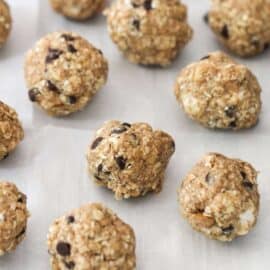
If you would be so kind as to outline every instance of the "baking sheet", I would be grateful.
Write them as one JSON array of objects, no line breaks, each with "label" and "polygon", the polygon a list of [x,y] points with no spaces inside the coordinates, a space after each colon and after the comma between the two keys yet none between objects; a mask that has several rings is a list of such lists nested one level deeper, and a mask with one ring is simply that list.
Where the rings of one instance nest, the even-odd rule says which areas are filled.
[{"label": "baking sheet", "polygon": [[[238,59],[249,66],[257,76],[263,88],[263,97],[264,105],[260,123],[253,129],[236,133],[211,131],[197,125],[185,117],[175,100],[172,90],[175,78],[181,68],[211,51],[220,49],[212,34],[202,20],[202,16],[207,12],[209,4],[207,0],[185,0],[190,9],[189,18],[195,32],[193,40],[169,69],[150,69],[130,64],[119,53],[108,37],[104,18],[100,16],[84,23],[78,23],[66,20],[51,11],[47,0],[9,0],[14,18],[13,32],[6,47],[0,51],[0,99],[15,107],[23,122],[26,133],[25,139],[14,154],[0,164],[0,178],[11,180],[28,195],[28,204],[31,215],[26,239],[15,252],[0,259],[0,270],[38,269],[43,270],[50,269],[46,245],[46,235],[49,226],[55,218],[69,210],[91,201],[103,202],[134,228],[137,239],[137,269],[142,270],[186,269],[191,270],[223,270],[227,269],[266,270],[270,269],[269,253],[270,249],[270,214],[270,187],[268,183],[270,178],[268,155],[269,150],[270,108],[267,104],[270,98],[268,87],[269,83],[270,51],[260,56],[246,60]],[[179,186],[180,180],[203,154],[210,151],[216,151],[251,162],[260,171],[259,180],[259,187],[261,194],[261,209],[258,224],[249,236],[237,239],[232,244],[224,244],[209,240],[202,235],[193,231],[178,213],[176,190]],[[85,110],[68,118],[57,119],[51,118],[32,106],[28,100],[24,83],[22,66],[25,51],[33,45],[34,41],[48,32],[62,29],[71,30],[80,33],[98,47],[102,49],[110,64],[110,77],[108,83]],[[110,119],[117,119],[130,122],[137,121],[145,121],[172,134],[176,142],[176,152],[168,166],[164,188],[160,195],[149,195],[144,198],[117,202],[110,192],[102,188],[96,187],[87,175],[85,155],[87,146],[96,129],[105,121]]]}]

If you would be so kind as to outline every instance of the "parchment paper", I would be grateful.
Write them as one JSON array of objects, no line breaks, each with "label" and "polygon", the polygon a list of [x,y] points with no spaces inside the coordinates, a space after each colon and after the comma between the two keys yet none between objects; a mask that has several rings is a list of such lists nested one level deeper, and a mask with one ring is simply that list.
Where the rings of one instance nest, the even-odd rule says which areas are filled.
[{"label": "parchment paper", "polygon": [[[111,42],[106,30],[105,20],[102,15],[82,24],[69,21],[54,13],[50,8],[47,0],[10,0],[14,21],[12,34],[7,45],[0,52],[0,99],[15,107],[23,122],[26,132],[25,140],[9,158],[0,164],[0,179],[7,179],[17,184],[28,196],[28,204],[31,214],[26,239],[15,252],[0,259],[0,270],[50,270],[46,244],[46,236],[49,226],[55,218],[76,207],[88,202],[102,202],[115,211],[123,219],[135,229],[137,240],[137,261],[139,270],[175,270],[179,269],[190,270],[266,270],[270,269],[269,253],[270,249],[270,186],[269,155],[270,109],[267,103],[270,99],[269,86],[270,51],[260,56],[246,60],[238,59],[249,66],[257,76],[263,88],[263,97],[264,105],[260,123],[253,129],[236,133],[211,131],[203,128],[188,119],[182,112],[175,100],[172,89],[176,77],[180,69],[208,53],[221,48],[202,19],[208,8],[209,4],[207,0],[185,0],[189,7],[189,18],[195,32],[193,40],[169,69],[151,69],[133,65],[126,61]],[[217,151],[229,156],[241,158],[250,162],[261,172],[259,176],[259,187],[261,194],[261,210],[258,224],[249,236],[241,238],[230,244],[223,244],[206,239],[203,235],[193,231],[178,213],[176,190],[184,176],[203,154],[211,151]],[[23,77],[23,65],[24,53],[39,38],[48,32],[63,29],[71,30],[80,33],[98,47],[102,49],[110,64],[110,77],[107,84],[94,99],[87,109],[68,118],[54,119],[47,116],[39,109],[33,108],[28,99]],[[87,147],[96,129],[105,121],[111,119],[117,119],[130,122],[137,121],[145,121],[172,134],[176,142],[176,152],[168,167],[163,191],[158,195],[149,195],[144,198],[117,202],[113,197],[112,193],[102,188],[96,187],[87,175],[85,155]]]}]

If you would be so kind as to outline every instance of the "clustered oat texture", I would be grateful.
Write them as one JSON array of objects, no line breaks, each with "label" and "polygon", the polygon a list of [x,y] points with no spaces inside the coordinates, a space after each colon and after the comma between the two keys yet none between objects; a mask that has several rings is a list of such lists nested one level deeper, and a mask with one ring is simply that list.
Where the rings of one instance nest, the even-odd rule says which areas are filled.
[{"label": "clustered oat texture", "polygon": [[259,196],[257,184],[257,172],[249,163],[236,159],[231,159],[219,154],[211,153],[204,156],[200,162],[189,172],[182,182],[179,191],[179,201],[182,214],[186,218],[193,228],[203,233],[210,238],[222,241],[231,241],[236,237],[248,234],[251,229],[255,226],[257,219],[259,208]]},{"label": "clustered oat texture", "polygon": [[54,32],[44,37],[37,43],[33,49],[28,52],[25,65],[25,77],[29,91],[29,97],[31,101],[35,102],[49,114],[55,116],[64,116],[83,109],[97,92],[105,83],[107,79],[108,69],[107,60],[103,57],[102,52],[94,47],[86,40],[75,33],[65,32]]},{"label": "clustered oat texture", "polygon": [[13,251],[24,238],[26,233],[27,221],[29,214],[27,210],[26,203],[26,196],[18,190],[14,184],[7,182],[0,182],[0,256],[8,252]]},{"label": "clustered oat texture", "polygon": [[109,33],[113,41],[131,62],[147,65],[152,65],[165,66],[171,63],[172,61],[192,37],[192,30],[187,21],[187,8],[177,0],[118,0],[109,8],[104,12],[107,17]]},{"label": "clustered oat texture", "polygon": [[104,0],[50,0],[51,5],[55,11],[71,19],[78,20],[83,20],[87,19],[91,17],[97,13],[100,12],[104,4]]},{"label": "clustered oat texture", "polygon": [[12,19],[11,17],[10,10],[8,5],[4,0],[0,0],[0,49],[6,41],[8,37],[11,30]]},{"label": "clustered oat texture", "polygon": [[222,43],[229,49],[238,55],[246,57],[258,54],[262,52],[269,47],[270,41],[270,2],[267,0],[212,0],[213,4],[208,16],[209,25]]},{"label": "clustered oat texture", "polygon": [[170,158],[175,150],[175,145],[171,136],[164,132],[159,130],[154,131],[147,123],[136,123],[132,124],[126,123],[122,123],[118,121],[108,121],[97,132],[94,140],[89,147],[87,156],[88,162],[88,168],[90,173],[94,178],[96,183],[114,191],[116,199],[142,196],[149,192],[157,192],[161,191],[164,178],[164,173]]},{"label": "clustered oat texture", "polygon": [[7,157],[12,150],[16,147],[23,138],[24,136],[24,132],[21,124],[18,118],[18,116],[14,109],[13,109],[7,105],[0,101],[0,160],[1,160]]},{"label": "clustered oat texture", "polygon": [[89,204],[77,209],[58,219],[53,223],[49,230],[48,239],[48,243],[49,253],[51,257],[51,266],[53,270],[62,270],[66,269],[83,270],[135,270],[136,266],[135,245],[135,236],[132,228],[126,224],[110,210],[100,204]]},{"label": "clustered oat texture", "polygon": [[209,54],[198,62],[192,64],[183,69],[177,79],[175,87],[175,94],[178,101],[187,115],[194,120],[208,128],[225,129],[231,129],[235,130],[252,127],[257,123],[261,109],[261,88],[256,78],[248,68],[237,63],[223,53],[219,52]]}]

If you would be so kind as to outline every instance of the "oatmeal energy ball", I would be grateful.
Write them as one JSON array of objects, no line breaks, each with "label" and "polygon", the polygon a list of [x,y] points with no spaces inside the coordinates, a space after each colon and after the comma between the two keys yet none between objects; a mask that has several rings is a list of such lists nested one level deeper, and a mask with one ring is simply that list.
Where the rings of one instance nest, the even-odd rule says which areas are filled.
[{"label": "oatmeal energy ball", "polygon": [[0,181],[0,256],[11,251],[15,250],[15,249],[25,237],[26,234],[27,220],[29,216],[26,205],[26,196],[18,190],[14,184]]},{"label": "oatmeal energy ball", "polygon": [[125,223],[110,210],[100,204],[95,203],[86,205],[69,213],[55,221],[49,229],[48,240],[48,246],[51,259],[51,269],[56,270],[64,269],[85,270],[135,270],[136,266],[135,243],[135,236],[131,227]]},{"label": "oatmeal energy ball", "polygon": [[96,133],[94,141],[89,145],[87,157],[89,173],[94,177],[95,181],[98,185],[105,186],[113,191],[117,199],[142,196],[149,192],[161,192],[165,170],[170,158],[175,150],[175,145],[171,136],[164,132],[159,130],[154,131],[147,123],[136,123],[132,124],[126,123],[122,123],[118,121],[108,121]]},{"label": "oatmeal energy ball", "polygon": [[203,233],[210,238],[222,241],[232,241],[235,237],[246,235],[256,224],[259,208],[259,196],[257,184],[257,172],[249,163],[236,159],[231,159],[219,154],[211,153],[204,156],[200,162],[195,165],[195,166],[183,180],[178,194],[181,211],[183,215],[195,230]]},{"label": "oatmeal energy ball", "polygon": [[248,68],[237,63],[223,53],[219,52],[215,52],[208,55],[203,58],[198,62],[192,64],[183,69],[177,79],[175,87],[175,94],[178,101],[187,115],[194,120],[208,128],[237,130],[252,127],[257,123],[261,109],[261,88],[256,78]]},{"label": "oatmeal energy ball", "polygon": [[12,108],[0,101],[0,161],[8,156],[11,151],[15,149],[15,148],[23,138],[24,136],[24,132],[21,124],[18,118],[18,116],[16,112]]},{"label": "oatmeal energy ball", "polygon": [[208,21],[210,26],[221,42],[230,50],[240,56],[246,57],[258,54],[262,52],[269,47],[270,41],[270,2],[266,0],[212,0],[212,7],[208,15]]},{"label": "oatmeal energy ball", "polygon": [[97,13],[100,12],[104,4],[104,0],[50,0],[51,5],[55,11],[71,19],[78,20],[83,20],[87,19],[91,17]]},{"label": "oatmeal energy ball", "polygon": [[11,30],[12,19],[11,17],[10,10],[8,5],[4,0],[0,0],[0,49],[6,41],[8,37]]},{"label": "oatmeal energy ball", "polygon": [[131,62],[146,65],[150,65],[165,66],[171,63],[181,50],[190,40],[193,32],[187,21],[187,7],[177,0],[118,0],[104,13],[107,17],[109,33],[113,41]]},{"label": "oatmeal energy ball", "polygon": [[53,116],[64,116],[83,109],[89,102],[96,93],[105,83],[107,79],[108,67],[107,61],[103,56],[101,51],[92,46],[89,42],[75,33],[65,32],[54,32],[44,37],[36,43],[35,47],[29,51],[26,57],[25,68],[25,78],[29,92],[29,97],[31,101],[36,103],[49,114]]}]

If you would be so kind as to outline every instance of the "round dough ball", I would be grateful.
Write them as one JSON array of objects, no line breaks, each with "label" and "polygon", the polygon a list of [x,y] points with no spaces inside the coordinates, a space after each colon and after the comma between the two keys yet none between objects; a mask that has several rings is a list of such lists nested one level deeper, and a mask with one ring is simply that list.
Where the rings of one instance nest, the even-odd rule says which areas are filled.
[{"label": "round dough ball", "polygon": [[24,136],[24,132],[21,123],[18,118],[16,111],[7,105],[0,101],[0,160],[1,160],[7,157],[11,151],[15,149],[15,148],[23,138]]},{"label": "round dough ball", "polygon": [[51,5],[55,11],[71,19],[78,20],[83,20],[87,19],[91,17],[97,13],[100,12],[104,4],[104,0],[50,0]]},{"label": "round dough ball", "polygon": [[131,62],[146,65],[168,66],[174,60],[183,47],[188,43],[192,36],[193,31],[187,22],[187,8],[177,0],[117,0],[117,2],[104,12],[107,16],[108,26],[109,33],[113,41]]},{"label": "round dough ball", "polygon": [[208,15],[208,21],[210,26],[221,42],[230,50],[236,54],[244,57],[256,55],[262,52],[269,47],[270,41],[270,2],[266,0],[212,0],[213,3],[212,8]]},{"label": "round dough ball", "polygon": [[102,128],[97,131],[94,141],[89,145],[87,157],[89,173],[94,177],[95,181],[98,185],[105,186],[114,192],[116,199],[118,199],[142,196],[149,192],[161,192],[165,170],[170,158],[175,150],[175,145],[171,136],[164,132],[159,130],[154,131],[147,123],[136,123],[132,124],[126,123],[122,123],[118,121],[109,121],[104,124]]},{"label": "round dough ball", "polygon": [[6,41],[9,35],[11,30],[12,20],[9,7],[7,3],[3,0],[0,0],[0,49]]},{"label": "round dough ball", "polygon": [[176,82],[175,89],[175,94],[178,101],[187,115],[194,120],[208,128],[225,129],[230,129],[235,130],[252,127],[257,123],[261,109],[261,88],[256,78],[248,68],[237,63],[223,53],[219,52],[215,52],[210,54],[199,61],[188,66],[182,70]]},{"label": "round dough ball", "polygon": [[181,211],[184,216],[195,230],[203,233],[210,238],[222,241],[231,241],[236,237],[248,234],[251,229],[255,226],[257,219],[259,208],[259,196],[257,184],[257,172],[249,163],[236,159],[231,159],[219,154],[211,153],[204,156],[187,175],[182,182],[178,194]]},{"label": "round dough ball", "polygon": [[65,215],[56,220],[49,229],[48,240],[48,247],[51,258],[51,267],[53,270],[68,269],[92,270],[109,269],[116,269],[135,270],[136,266],[135,243],[135,236],[131,227],[123,222],[119,217],[110,210],[100,204],[88,204]]},{"label": "round dough ball", "polygon": [[107,79],[108,69],[108,65],[106,60],[103,56],[101,51],[92,46],[89,42],[75,33],[63,32],[54,32],[44,37],[36,43],[35,47],[27,53],[25,65],[25,77],[29,91],[29,97],[32,102],[35,102],[49,114],[53,116],[64,116],[83,109],[89,102],[96,93],[105,83]]},{"label": "round dough ball", "polygon": [[0,256],[15,249],[25,237],[26,233],[27,221],[29,214],[27,210],[26,203],[27,198],[24,194],[20,192],[14,184],[6,182],[0,182]]}]

